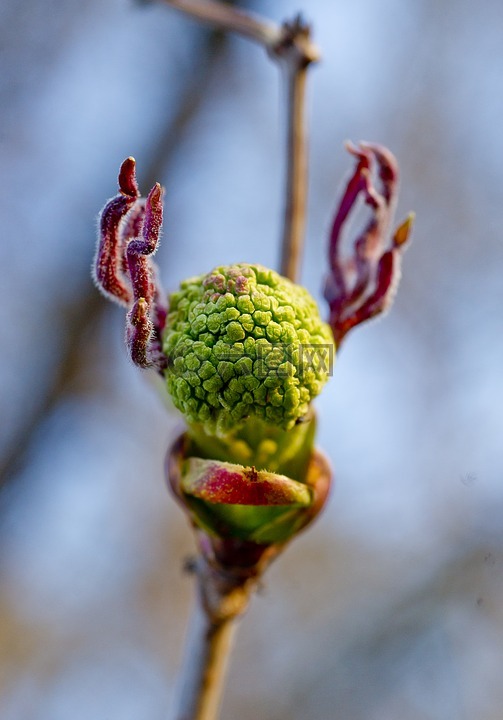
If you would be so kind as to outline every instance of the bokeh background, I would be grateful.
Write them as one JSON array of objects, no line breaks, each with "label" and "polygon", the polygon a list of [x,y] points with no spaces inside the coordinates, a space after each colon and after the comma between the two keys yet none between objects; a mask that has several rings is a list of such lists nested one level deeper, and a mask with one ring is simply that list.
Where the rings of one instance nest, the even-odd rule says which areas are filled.
[{"label": "bokeh background", "polygon": [[[144,192],[157,178],[166,186],[166,220],[159,261],[166,287],[217,264],[243,260],[277,266],[282,176],[282,124],[279,74],[260,47],[204,28],[160,4],[142,6],[130,0],[4,1],[0,9],[1,278],[0,523],[0,717],[4,720],[158,720],[168,717],[191,603],[192,580],[182,573],[182,562],[194,549],[186,521],[165,490],[162,458],[179,421],[166,407],[147,377],[129,364],[123,345],[123,312],[99,297],[90,280],[97,211],[116,190],[116,172],[124,156],[135,155]],[[240,629],[222,713],[222,720],[501,720],[503,703],[503,191],[503,6],[500,0],[323,0],[248,1],[245,6],[279,21],[302,8],[312,23],[324,61],[311,71],[308,100],[311,134],[310,199],[303,282],[320,301],[329,220],[351,162],[341,146],[346,138],[386,143],[400,159],[403,180],[399,214],[418,212],[413,244],[405,255],[403,283],[391,314],[351,335],[338,360],[335,375],[319,401],[320,443],[335,464],[337,484],[325,515],[271,568]]]}]

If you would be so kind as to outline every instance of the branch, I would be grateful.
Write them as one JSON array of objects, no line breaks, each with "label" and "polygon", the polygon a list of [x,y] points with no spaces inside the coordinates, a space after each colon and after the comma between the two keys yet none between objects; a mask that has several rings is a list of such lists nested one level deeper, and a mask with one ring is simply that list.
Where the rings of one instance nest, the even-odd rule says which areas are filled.
[{"label": "branch", "polygon": [[291,26],[284,24],[284,29],[288,34],[282,46],[278,46],[277,56],[284,65],[284,71],[286,87],[286,172],[283,227],[281,246],[281,259],[280,270],[281,274],[293,281],[297,280],[301,263],[306,221],[307,177],[307,139],[305,117],[305,93],[308,65],[316,60],[317,56],[309,55],[302,51],[302,46],[309,41],[310,30],[299,15]]},{"label": "branch", "polygon": [[230,648],[235,628],[235,621],[226,620],[216,624],[211,622],[198,601],[190,622],[190,628],[185,652],[184,665],[181,675],[183,682],[173,720],[215,720],[218,716]]},{"label": "branch", "polygon": [[270,50],[280,41],[282,33],[280,27],[269,21],[258,16],[212,0],[163,0],[170,6],[218,29],[237,33],[257,42]]},{"label": "branch", "polygon": [[197,575],[199,589],[196,606],[191,617],[183,667],[181,674],[182,682],[173,720],[215,720],[218,716],[231,645],[238,617],[245,611],[254,582],[231,573],[225,575],[210,567],[205,558],[199,556],[195,566],[191,568]]},{"label": "branch", "polygon": [[283,67],[286,87],[286,174],[280,272],[294,282],[298,277],[305,233],[307,184],[307,150],[305,120],[305,90],[307,70],[310,64],[319,60],[319,51],[310,38],[311,29],[299,15],[291,22],[286,22],[279,26],[259,16],[210,0],[163,0],[171,7],[220,29],[237,33],[261,44],[273,58]]}]

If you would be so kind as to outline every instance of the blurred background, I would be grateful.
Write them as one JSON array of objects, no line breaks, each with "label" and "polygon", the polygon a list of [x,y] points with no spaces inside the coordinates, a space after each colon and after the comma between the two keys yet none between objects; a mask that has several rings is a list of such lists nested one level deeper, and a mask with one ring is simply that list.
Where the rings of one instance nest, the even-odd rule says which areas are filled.
[{"label": "blurred background", "polygon": [[[278,71],[262,50],[243,39],[216,34],[160,4],[140,6],[131,0],[3,1],[0,11],[1,262],[2,274],[0,381],[0,717],[4,720],[159,720],[168,716],[191,602],[192,582],[181,570],[194,545],[185,520],[165,490],[162,459],[180,420],[167,410],[146,376],[129,364],[123,344],[124,312],[99,297],[90,280],[97,211],[116,190],[116,175],[123,157],[135,155],[144,193],[157,179],[167,187],[164,235],[158,258],[166,288],[221,263],[249,261],[277,267],[283,169],[282,100]],[[271,568],[242,625],[232,660],[221,720],[501,720],[503,703],[503,247],[501,202],[503,195],[503,6],[499,0],[362,0],[250,1],[242,5],[280,21],[303,8],[324,58],[311,72],[308,96],[311,153],[308,233],[302,281],[320,301],[329,222],[351,162],[342,141],[366,139],[387,144],[401,161],[402,179],[399,219],[412,209],[418,213],[413,242],[404,259],[404,278],[390,315],[351,334],[337,362],[335,374],[318,403],[321,446],[330,454],[336,473],[336,487],[324,516]]]}]

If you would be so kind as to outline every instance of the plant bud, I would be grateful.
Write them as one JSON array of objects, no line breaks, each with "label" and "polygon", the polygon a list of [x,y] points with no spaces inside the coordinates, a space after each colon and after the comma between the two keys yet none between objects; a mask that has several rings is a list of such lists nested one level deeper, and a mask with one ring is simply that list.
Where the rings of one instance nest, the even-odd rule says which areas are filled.
[{"label": "plant bud", "polygon": [[321,320],[316,303],[306,290],[274,272],[259,265],[239,264],[215,268],[211,273],[183,281],[178,292],[172,293],[163,338],[163,350],[167,360],[166,377],[168,389],[176,406],[191,424],[202,424],[207,432],[224,437],[244,424],[248,418],[259,418],[267,424],[287,430],[307,414],[311,400],[318,395],[329,376],[334,352],[333,339],[329,326]]}]

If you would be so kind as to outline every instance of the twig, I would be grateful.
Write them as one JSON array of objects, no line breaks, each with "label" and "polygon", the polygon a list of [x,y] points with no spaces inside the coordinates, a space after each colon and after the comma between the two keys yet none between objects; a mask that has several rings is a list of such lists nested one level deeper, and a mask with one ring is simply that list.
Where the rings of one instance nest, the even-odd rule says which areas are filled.
[{"label": "twig", "polygon": [[310,29],[299,15],[292,24],[283,24],[284,40],[276,49],[276,55],[283,65],[286,82],[287,127],[286,138],[286,173],[283,230],[281,246],[281,273],[293,281],[297,281],[301,263],[306,221],[307,177],[307,144],[305,114],[305,92],[308,66],[319,58],[310,41]]},{"label": "twig", "polygon": [[238,569],[225,571],[209,564],[203,554],[199,556],[192,570],[196,573],[199,589],[196,605],[190,623],[183,668],[181,674],[181,685],[173,720],[215,720],[218,716],[230,650],[237,619],[246,609],[250,595],[257,581],[253,575],[250,577]]},{"label": "twig", "polygon": [[163,0],[170,6],[201,21],[211,24],[215,28],[240,34],[268,48],[273,48],[281,38],[281,28],[273,23],[254,14],[246,12],[213,0]]},{"label": "twig", "polygon": [[212,623],[198,600],[189,624],[190,631],[186,645],[184,663],[181,674],[182,684],[176,710],[173,720],[214,720],[218,715],[230,649],[236,623],[232,620],[224,620],[218,623]]},{"label": "twig", "polygon": [[307,160],[305,118],[305,90],[307,69],[310,64],[319,60],[319,51],[310,39],[310,28],[299,15],[291,22],[286,22],[279,26],[263,18],[211,0],[164,0],[168,5],[197,19],[224,30],[235,32],[259,43],[268,51],[269,55],[283,66],[286,83],[286,123],[287,127],[286,160],[286,174],[280,272],[294,282],[298,278],[305,230],[307,183]]}]

